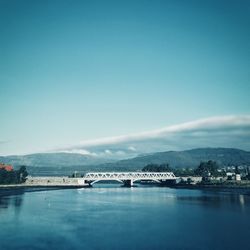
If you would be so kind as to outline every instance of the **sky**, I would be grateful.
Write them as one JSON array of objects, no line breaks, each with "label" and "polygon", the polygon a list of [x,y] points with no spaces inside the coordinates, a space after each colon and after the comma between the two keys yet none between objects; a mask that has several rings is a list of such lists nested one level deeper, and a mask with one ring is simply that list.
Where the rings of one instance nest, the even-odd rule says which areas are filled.
[{"label": "sky", "polygon": [[[23,0],[0,0],[0,155],[19,154],[50,151],[59,149],[72,150],[86,150],[86,142],[115,137],[135,135],[173,126],[179,126],[190,122],[195,124],[204,119],[222,121],[227,120],[226,126],[230,125],[232,117],[236,121],[234,129],[242,131],[247,135],[231,139],[230,131],[216,146],[236,146],[250,151],[250,146],[247,142],[250,131],[249,115],[250,111],[250,1],[211,0],[207,1],[181,0],[150,1],[136,0],[117,1]],[[160,151],[200,146],[214,146],[213,141],[205,141],[214,132],[210,131],[208,135],[201,134],[201,139],[207,143],[183,144],[178,136],[173,144],[161,143],[155,148]],[[132,142],[125,145],[133,151],[137,150]],[[216,123],[217,127],[221,130],[221,123]],[[108,154],[110,149],[106,148],[104,152]]]}]

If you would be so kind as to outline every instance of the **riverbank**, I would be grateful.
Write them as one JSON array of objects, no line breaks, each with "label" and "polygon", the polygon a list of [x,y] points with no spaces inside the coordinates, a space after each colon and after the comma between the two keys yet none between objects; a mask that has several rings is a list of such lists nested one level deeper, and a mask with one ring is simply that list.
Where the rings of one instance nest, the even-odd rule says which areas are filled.
[{"label": "riverbank", "polygon": [[171,188],[178,189],[189,189],[206,190],[228,192],[243,193],[249,195],[250,195],[250,181],[242,181],[238,182],[234,181],[227,181],[229,182],[219,183],[207,183],[187,184],[178,184],[171,186]]},{"label": "riverbank", "polygon": [[[90,187],[88,183],[87,184],[83,178],[73,178],[65,176],[57,177],[50,176],[44,177],[33,177],[29,176],[25,183],[19,184],[10,184],[0,185],[0,190],[21,189],[37,188],[42,190],[45,189],[57,189],[78,188],[83,188]],[[187,184],[189,183],[178,183],[160,184],[163,186],[172,188],[177,189],[194,189],[207,190],[220,191],[248,193],[250,194],[250,181],[227,181],[225,182],[218,182],[202,183],[202,182]],[[160,185],[154,182],[143,182],[139,184],[148,185]]]},{"label": "riverbank", "polygon": [[18,188],[30,188],[28,187],[35,188],[75,188],[88,187],[89,185],[85,183],[83,179],[81,178],[60,177],[28,177],[25,183],[19,184],[4,184],[0,185],[0,189],[4,189],[9,188],[9,189]]}]

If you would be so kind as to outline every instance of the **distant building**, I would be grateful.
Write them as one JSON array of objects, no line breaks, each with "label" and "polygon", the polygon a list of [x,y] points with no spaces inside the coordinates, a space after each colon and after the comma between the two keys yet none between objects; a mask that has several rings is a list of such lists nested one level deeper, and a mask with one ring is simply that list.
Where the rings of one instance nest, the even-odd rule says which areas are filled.
[{"label": "distant building", "polygon": [[235,178],[235,173],[229,172],[227,172],[226,175],[227,176],[227,180],[234,180]]},{"label": "distant building", "polygon": [[228,172],[226,173],[227,179],[228,180],[242,181],[241,180],[241,174],[236,173],[238,174],[234,173]]},{"label": "distant building", "polygon": [[12,166],[10,165],[5,164],[1,163],[0,164],[0,169],[3,169],[9,172],[14,170]]},{"label": "distant building", "polygon": [[236,174],[235,177],[236,182],[237,181],[241,181],[241,175],[240,174]]}]

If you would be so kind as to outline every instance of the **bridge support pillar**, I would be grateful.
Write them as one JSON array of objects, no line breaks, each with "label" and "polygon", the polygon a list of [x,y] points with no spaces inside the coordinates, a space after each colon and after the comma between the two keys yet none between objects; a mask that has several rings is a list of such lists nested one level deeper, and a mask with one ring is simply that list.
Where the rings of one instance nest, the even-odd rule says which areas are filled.
[{"label": "bridge support pillar", "polygon": [[84,187],[88,186],[91,186],[91,183],[82,178],[78,178],[77,182],[79,186],[86,186]]},{"label": "bridge support pillar", "polygon": [[131,179],[127,180],[124,180],[123,182],[125,187],[132,187],[133,185],[133,180]]}]

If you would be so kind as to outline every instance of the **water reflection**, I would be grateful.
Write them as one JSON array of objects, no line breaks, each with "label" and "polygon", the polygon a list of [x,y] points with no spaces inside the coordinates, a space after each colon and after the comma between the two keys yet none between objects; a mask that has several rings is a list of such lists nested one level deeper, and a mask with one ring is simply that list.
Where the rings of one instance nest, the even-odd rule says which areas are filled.
[{"label": "water reflection", "polygon": [[42,188],[19,188],[17,189],[1,189],[0,192],[0,213],[9,208],[14,208],[15,212],[15,213],[19,213],[23,203],[24,195],[27,192],[38,192],[47,191],[51,190],[51,191],[59,189],[57,188],[52,188],[48,189]]},{"label": "water reflection", "polygon": [[240,194],[242,195],[239,195],[239,198],[240,204],[243,208],[245,204],[245,199],[244,195]]},{"label": "water reflection", "polygon": [[[158,202],[158,199],[162,199],[162,193],[164,193],[164,198],[170,203],[174,203],[177,201],[183,202],[190,205],[196,205],[215,208],[225,208],[226,206],[237,207],[243,210],[250,205],[250,196],[249,194],[222,192],[217,192],[194,190],[191,191],[183,190],[180,192],[176,190],[172,189],[157,189],[159,194],[152,199],[152,187],[144,188],[146,187],[128,188],[122,188],[117,185],[98,185],[94,188],[90,189],[77,189],[78,197],[80,200],[82,195],[86,194],[91,195],[93,201],[94,196],[99,200],[98,196],[112,195],[112,202],[116,201],[120,202],[124,199],[126,199],[133,203],[136,202],[145,201],[146,199],[150,199],[152,204]],[[16,212],[19,212],[23,202],[25,192],[38,192],[51,191],[58,190],[58,188],[51,189],[37,188],[27,188],[25,189],[16,189],[14,190],[10,189],[0,190],[0,213],[10,207],[14,208]],[[141,191],[143,196],[134,195],[135,190],[138,195]]]},{"label": "water reflection", "polygon": [[[174,189],[157,187],[150,187],[122,188],[118,186],[96,186],[92,188],[48,191],[52,189],[28,189],[11,191],[5,190],[0,190],[0,240],[0,249],[104,249],[219,249],[245,249],[248,243],[249,229],[250,196],[243,193],[232,193],[197,190]],[[124,237],[129,240],[124,241]]]},{"label": "water reflection", "polygon": [[195,204],[204,206],[209,207],[219,208],[223,208],[227,206],[242,208],[243,211],[245,207],[250,204],[250,197],[249,195],[233,193],[217,193],[219,192],[214,193],[210,193],[203,191],[205,192],[202,192],[198,195],[192,195],[178,196],[177,195],[176,200],[184,202],[195,205]]},{"label": "water reflection", "polygon": [[8,190],[0,190],[0,214],[5,210],[6,210],[13,207],[15,212],[15,214],[17,214],[19,213],[23,202],[23,198],[24,190],[22,189],[12,190]]}]

